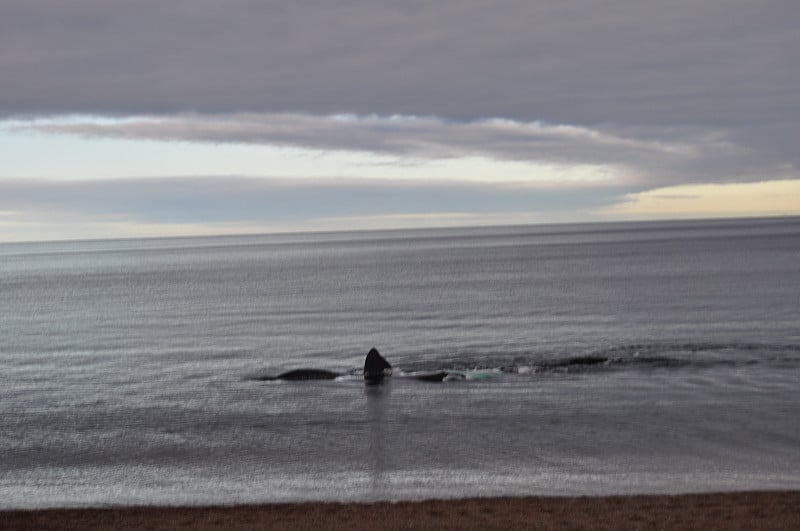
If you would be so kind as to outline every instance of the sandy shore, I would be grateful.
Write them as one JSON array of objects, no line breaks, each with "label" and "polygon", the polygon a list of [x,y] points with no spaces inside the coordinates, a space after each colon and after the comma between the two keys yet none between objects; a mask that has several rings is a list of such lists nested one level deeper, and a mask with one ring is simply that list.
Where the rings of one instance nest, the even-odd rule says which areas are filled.
[{"label": "sandy shore", "polygon": [[561,497],[496,498],[365,504],[315,503],[256,505],[225,507],[149,507],[94,509],[64,509],[0,512],[0,529],[174,529],[178,528],[203,529],[537,529],[768,529],[800,529],[800,491],[659,496]]}]

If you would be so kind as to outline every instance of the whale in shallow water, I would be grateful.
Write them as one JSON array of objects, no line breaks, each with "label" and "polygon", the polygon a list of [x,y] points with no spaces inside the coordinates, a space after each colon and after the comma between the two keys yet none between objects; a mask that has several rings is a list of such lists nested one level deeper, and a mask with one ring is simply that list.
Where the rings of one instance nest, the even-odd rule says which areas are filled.
[{"label": "whale in shallow water", "polygon": [[441,370],[439,371],[416,373],[405,375],[405,377],[427,382],[445,382],[466,380],[466,375],[460,372],[453,372]]},{"label": "whale in shallow water", "polygon": [[[382,356],[376,348],[372,348],[368,353],[365,359],[363,374],[365,382],[369,385],[379,384],[387,377],[391,376],[393,371],[391,364]],[[331,380],[346,374],[327,370],[302,368],[288,371],[275,376],[267,376],[256,378],[262,381],[272,381],[276,380],[293,381],[320,380]],[[464,374],[456,372],[440,371],[404,374],[400,377],[429,382],[440,382],[466,379]]]},{"label": "whale in shallow water", "polygon": [[[390,363],[382,357],[376,348],[372,348],[368,353],[366,357],[363,372],[364,379],[368,383],[379,383],[387,376],[391,376],[392,372],[392,367]],[[315,369],[304,368],[287,371],[276,376],[265,376],[257,379],[264,381],[281,380],[292,381],[315,380],[331,380],[341,376],[345,376],[345,374],[322,369]]]},{"label": "whale in shallow water", "polygon": [[297,381],[308,380],[331,380],[343,375],[342,374],[331,371],[320,369],[295,369],[280,374],[276,376],[270,376],[257,378],[262,381],[275,380]]}]

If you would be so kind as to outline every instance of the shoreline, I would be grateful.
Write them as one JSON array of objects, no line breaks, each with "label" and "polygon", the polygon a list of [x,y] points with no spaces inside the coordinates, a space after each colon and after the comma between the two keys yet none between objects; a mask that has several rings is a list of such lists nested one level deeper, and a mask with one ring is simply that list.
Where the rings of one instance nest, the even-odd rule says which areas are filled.
[{"label": "shoreline", "polygon": [[223,506],[171,507],[154,506],[17,510],[0,510],[0,529],[110,529],[129,528],[166,529],[187,528],[204,530],[240,528],[255,529],[295,529],[306,528],[327,529],[478,529],[543,528],[574,529],[604,528],[623,529],[730,529],[735,528],[800,529],[800,490],[657,495],[633,495],[562,497],[537,496],[513,498],[507,497],[364,503],[314,502]]}]

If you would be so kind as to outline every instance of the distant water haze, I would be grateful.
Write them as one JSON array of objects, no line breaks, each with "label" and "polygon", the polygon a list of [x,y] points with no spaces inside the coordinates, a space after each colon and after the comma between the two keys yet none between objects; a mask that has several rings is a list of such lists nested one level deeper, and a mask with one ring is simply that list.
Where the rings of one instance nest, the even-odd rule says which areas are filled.
[{"label": "distant water haze", "polygon": [[[13,244],[0,244],[0,504],[3,508],[120,504],[185,504],[309,500],[361,500],[532,494],[596,494],[800,488],[800,245],[800,218],[609,224]],[[370,347],[377,347],[396,371],[380,385],[366,386],[360,373]],[[284,382],[259,379],[297,368],[318,368],[345,374],[336,380]],[[432,383],[403,378],[402,374],[443,369],[464,375],[464,380]]]}]

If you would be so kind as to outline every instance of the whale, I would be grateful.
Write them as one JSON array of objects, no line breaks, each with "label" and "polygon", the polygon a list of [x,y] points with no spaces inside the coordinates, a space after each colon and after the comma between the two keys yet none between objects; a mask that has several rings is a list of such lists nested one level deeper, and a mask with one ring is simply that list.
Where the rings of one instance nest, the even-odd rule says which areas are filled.
[{"label": "whale", "polygon": [[276,376],[267,376],[256,378],[262,381],[279,380],[292,381],[315,380],[331,380],[343,375],[341,373],[320,369],[295,369],[280,374]]},{"label": "whale", "polygon": [[[363,375],[364,380],[367,385],[376,385],[381,383],[387,378],[392,376],[393,372],[392,365],[373,347],[367,354],[364,362]],[[276,376],[265,376],[257,377],[256,380],[263,381],[274,381],[279,380],[288,381],[332,380],[349,374],[322,369],[308,368],[301,368],[287,371]],[[437,371],[403,374],[398,375],[399,377],[427,382],[442,382],[463,380],[467,377],[463,373],[439,370]]]},{"label": "whale", "polygon": [[445,382],[466,380],[466,376],[464,373],[440,370],[438,371],[414,373],[403,376],[405,377],[427,382]]}]

